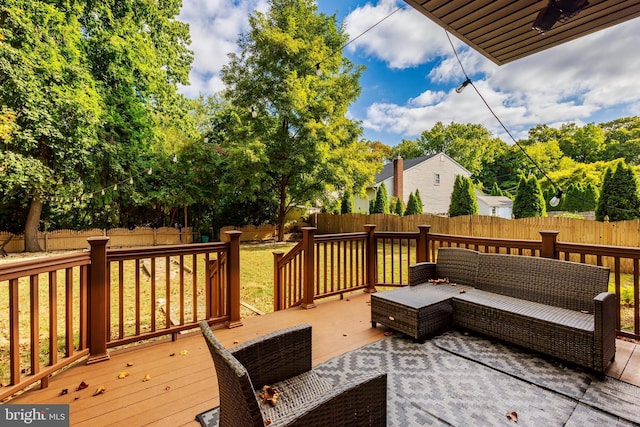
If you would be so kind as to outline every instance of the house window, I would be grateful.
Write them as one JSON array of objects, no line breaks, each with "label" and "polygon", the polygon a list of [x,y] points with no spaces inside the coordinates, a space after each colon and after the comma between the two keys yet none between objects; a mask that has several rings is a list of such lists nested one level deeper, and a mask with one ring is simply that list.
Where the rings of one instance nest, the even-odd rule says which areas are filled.
[{"label": "house window", "polygon": [[434,173],[434,185],[440,185],[440,174],[438,173]]}]

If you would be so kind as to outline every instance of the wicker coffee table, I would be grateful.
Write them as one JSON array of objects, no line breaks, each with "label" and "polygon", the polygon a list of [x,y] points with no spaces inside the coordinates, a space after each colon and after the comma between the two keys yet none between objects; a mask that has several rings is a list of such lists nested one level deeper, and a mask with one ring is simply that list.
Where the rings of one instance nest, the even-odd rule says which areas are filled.
[{"label": "wicker coffee table", "polygon": [[451,328],[453,321],[453,309],[451,297],[467,287],[450,284],[442,284],[436,285],[428,283],[412,286],[408,286],[395,290],[380,292],[371,295],[371,319],[372,327],[376,327],[380,323],[394,330],[405,334],[417,340],[422,340],[427,337]]}]

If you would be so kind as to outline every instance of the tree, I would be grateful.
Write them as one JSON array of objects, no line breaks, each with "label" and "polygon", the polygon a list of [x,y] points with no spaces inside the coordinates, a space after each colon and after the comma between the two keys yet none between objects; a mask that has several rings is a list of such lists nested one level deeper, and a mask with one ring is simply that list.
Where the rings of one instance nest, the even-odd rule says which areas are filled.
[{"label": "tree", "polygon": [[397,197],[395,199],[395,203],[393,204],[394,210],[393,208],[393,213],[400,216],[404,215],[404,211],[405,209],[404,204],[401,198]]},{"label": "tree", "polygon": [[404,159],[410,159],[419,157],[425,155],[423,148],[419,144],[417,140],[404,140],[404,138],[401,142],[392,148],[390,161],[398,156]]},{"label": "tree", "polygon": [[419,213],[417,202],[415,195],[412,193],[410,193],[407,204],[406,209],[404,213],[405,216],[414,215]]},{"label": "tree", "polygon": [[416,189],[415,194],[416,203],[418,214],[422,214],[423,212],[423,202],[420,194],[419,189]]},{"label": "tree", "polygon": [[473,184],[470,178],[467,178],[461,175],[457,175],[454,184],[449,209],[449,216],[453,217],[465,215],[478,215],[478,207],[477,200]]},{"label": "tree", "polygon": [[533,217],[546,216],[546,203],[543,197],[541,188],[536,177],[532,175],[529,179],[522,176],[518,185],[515,198],[513,205],[513,214],[515,219]]},{"label": "tree", "polygon": [[[278,202],[277,217],[280,240],[283,236],[285,215],[293,206],[314,202],[337,188],[352,188],[356,193],[373,181],[373,176],[381,166],[370,147],[371,143],[359,140],[362,130],[359,123],[346,118],[347,108],[360,94],[359,78],[362,70],[341,54],[341,48],[349,38],[337,24],[335,16],[319,14],[314,0],[270,0],[268,13],[257,11],[249,17],[250,31],[239,38],[240,53],[230,55],[230,62],[222,68],[221,76],[227,87],[224,96],[242,117],[246,126],[225,148],[236,172],[228,177],[227,184],[237,186],[240,200],[251,200],[261,193],[275,194]],[[317,68],[322,72],[318,77]]]},{"label": "tree", "polygon": [[101,190],[144,173],[153,154],[150,149],[152,143],[164,140],[161,122],[178,122],[183,115],[181,97],[177,93],[177,83],[186,84],[191,57],[187,47],[188,27],[174,20],[180,9],[180,1],[150,2],[139,0],[125,0],[117,2],[59,2],[7,0],[0,7],[3,32],[0,48],[0,104],[15,114],[14,126],[4,143],[3,152],[12,152],[3,158],[30,174],[28,181],[13,181],[12,192],[3,194],[3,203],[27,209],[24,225],[26,251],[40,251],[37,234],[43,215],[46,221],[57,212],[60,216],[73,217],[74,222],[96,221],[95,215],[111,215],[115,222],[127,218],[137,204],[146,204],[145,194],[135,192],[135,186],[126,186],[126,192],[102,195]]},{"label": "tree", "polygon": [[503,196],[504,194],[503,192],[498,185],[497,182],[494,182],[492,187],[490,195],[493,196]]},{"label": "tree", "polygon": [[489,131],[480,124],[464,124],[452,123],[446,127],[442,122],[437,122],[432,129],[422,133],[417,142],[425,154],[432,154],[444,152],[474,174],[479,173],[485,165],[493,162],[496,152],[506,145],[501,139],[492,137]]},{"label": "tree", "polygon": [[344,214],[349,213],[353,213],[354,211],[354,197],[353,193],[349,190],[345,190],[341,201],[341,213]]},{"label": "tree", "polygon": [[640,218],[640,198],[638,192],[638,181],[632,169],[626,166],[625,162],[620,160],[615,169],[609,168],[605,174],[596,209],[596,220],[601,221],[608,217],[610,221],[617,221],[635,219]]},{"label": "tree", "polygon": [[575,130],[574,134],[567,134],[559,140],[559,147],[565,155],[579,162],[586,163],[590,163],[601,159],[602,154],[605,148],[605,137],[604,130],[595,124],[591,123]]},{"label": "tree", "polygon": [[389,199],[385,184],[381,183],[378,188],[376,195],[373,213],[382,213],[386,214],[390,213],[389,203]]}]

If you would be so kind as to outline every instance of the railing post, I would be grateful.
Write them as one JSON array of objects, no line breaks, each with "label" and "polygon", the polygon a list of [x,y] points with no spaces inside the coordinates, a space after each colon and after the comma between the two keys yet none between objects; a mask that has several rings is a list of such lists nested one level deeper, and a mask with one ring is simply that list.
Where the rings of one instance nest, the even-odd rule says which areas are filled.
[{"label": "railing post", "polygon": [[279,262],[284,256],[284,251],[273,251],[274,259],[274,311],[278,311],[282,309],[282,302],[281,287],[282,285],[281,280],[282,276],[279,270],[278,266]]},{"label": "railing post", "polygon": [[428,239],[428,234],[432,225],[419,225],[419,235],[417,244],[416,257],[416,262],[429,262]]},{"label": "railing post", "polygon": [[549,230],[543,230],[539,232],[542,238],[541,257],[550,258],[557,258],[557,254],[555,249],[555,245],[559,231]]},{"label": "railing post", "polygon": [[303,227],[301,228],[303,235],[303,254],[304,258],[303,263],[303,300],[301,306],[303,308],[308,309],[316,307],[314,300],[315,277],[314,273],[315,253],[315,243],[314,236],[317,229],[314,227]]},{"label": "railing post", "polygon": [[87,240],[90,245],[91,255],[91,260],[88,290],[88,338],[89,356],[86,364],[96,363],[110,359],[107,349],[107,344],[109,337],[109,331],[107,305],[108,298],[106,245],[110,237],[97,236],[99,237],[89,237]]},{"label": "railing post", "polygon": [[375,287],[377,280],[376,281],[377,273],[377,251],[375,237],[375,232],[376,224],[367,224],[364,226],[367,233],[366,254],[366,261],[367,277],[366,277],[368,286],[364,291],[370,293],[377,292]]},{"label": "railing post", "polygon": [[232,328],[242,326],[240,315],[240,308],[241,304],[240,297],[240,241],[241,231],[231,230],[224,233],[228,235],[230,242],[230,247],[227,259],[227,276],[229,283],[229,309],[230,319],[225,323],[228,328]]}]

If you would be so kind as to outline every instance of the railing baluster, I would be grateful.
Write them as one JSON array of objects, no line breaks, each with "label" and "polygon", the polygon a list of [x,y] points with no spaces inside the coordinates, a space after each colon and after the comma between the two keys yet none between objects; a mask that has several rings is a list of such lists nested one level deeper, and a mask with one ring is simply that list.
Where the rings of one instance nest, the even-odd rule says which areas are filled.
[{"label": "railing baluster", "polygon": [[57,336],[58,324],[58,318],[57,313],[58,309],[57,286],[57,271],[51,271],[48,273],[49,297],[49,338],[48,342],[49,348],[49,360],[48,362],[49,366],[55,365],[58,360]]},{"label": "railing baluster", "polygon": [[30,353],[31,361],[30,374],[34,375],[38,373],[40,369],[39,352],[40,354],[39,336],[40,332],[39,319],[39,276],[35,274],[30,276]]}]

